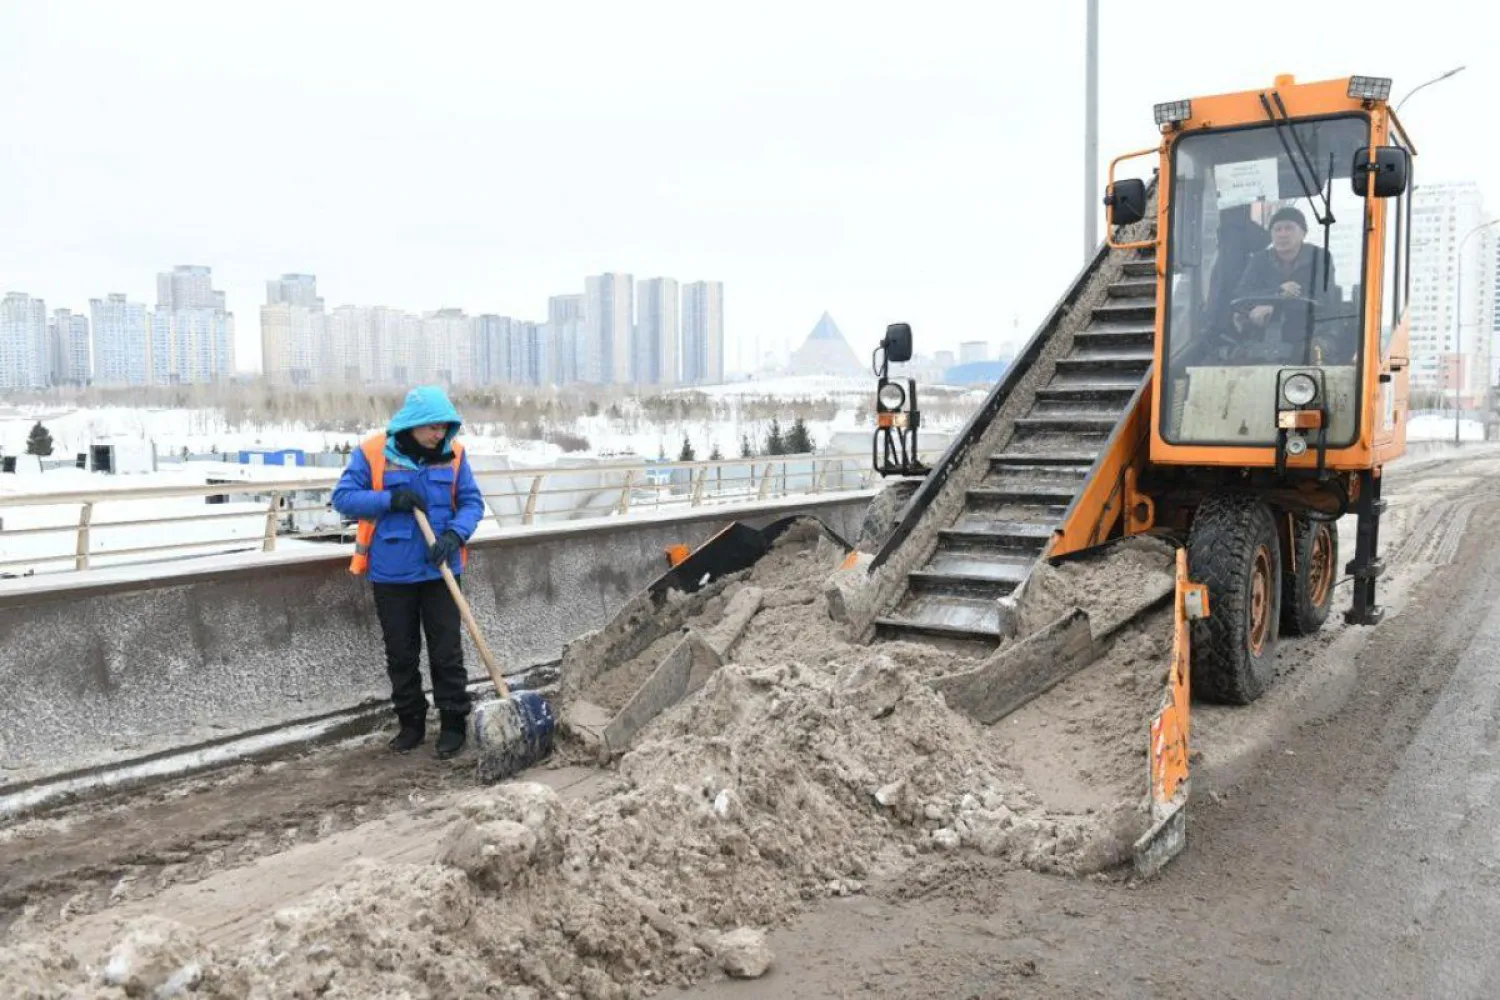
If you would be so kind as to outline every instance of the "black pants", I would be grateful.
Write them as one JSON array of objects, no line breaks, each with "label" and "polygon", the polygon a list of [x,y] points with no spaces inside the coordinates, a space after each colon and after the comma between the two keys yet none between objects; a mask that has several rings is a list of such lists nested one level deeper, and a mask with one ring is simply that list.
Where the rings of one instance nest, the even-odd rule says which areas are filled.
[{"label": "black pants", "polygon": [[461,619],[457,605],[441,579],[413,584],[373,584],[374,597],[386,649],[388,673],[392,684],[392,702],[398,716],[425,716],[427,708],[420,672],[422,633],[426,635],[434,701],[440,712],[467,715],[471,706],[461,640]]}]

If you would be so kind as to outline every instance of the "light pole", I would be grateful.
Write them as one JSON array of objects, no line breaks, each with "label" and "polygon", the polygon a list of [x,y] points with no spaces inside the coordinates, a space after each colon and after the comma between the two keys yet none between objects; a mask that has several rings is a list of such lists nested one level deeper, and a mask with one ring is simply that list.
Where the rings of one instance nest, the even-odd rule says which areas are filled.
[{"label": "light pole", "polygon": [[1474,227],[1463,236],[1459,243],[1456,261],[1456,281],[1454,339],[1455,370],[1454,427],[1454,444],[1458,446],[1461,442],[1460,430],[1462,379],[1461,333],[1462,329],[1463,259],[1464,249],[1469,239],[1483,230],[1500,223],[1500,219],[1494,219]]},{"label": "light pole", "polygon": [[1098,0],[1087,0],[1086,15],[1086,83],[1084,157],[1085,252],[1084,259],[1086,266],[1092,259],[1098,245],[1097,228],[1097,204],[1100,195],[1098,182]]},{"label": "light pole", "polygon": [[1398,113],[1403,104],[1418,92],[1426,87],[1450,78],[1465,69],[1465,66],[1461,65],[1448,71],[1417,86],[1407,93],[1397,104],[1395,109]]}]

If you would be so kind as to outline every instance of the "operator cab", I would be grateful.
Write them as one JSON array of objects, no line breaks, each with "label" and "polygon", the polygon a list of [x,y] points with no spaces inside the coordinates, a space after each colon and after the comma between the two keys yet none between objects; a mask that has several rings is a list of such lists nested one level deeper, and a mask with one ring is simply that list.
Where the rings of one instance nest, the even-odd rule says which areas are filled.
[{"label": "operator cab", "polygon": [[1327,447],[1345,447],[1353,444],[1360,396],[1359,371],[1365,219],[1363,202],[1349,182],[1356,153],[1369,145],[1369,124],[1359,115],[1183,135],[1173,149],[1166,322],[1164,331],[1163,436],[1171,444],[1276,446],[1278,380],[1288,368],[1320,370],[1328,416]]},{"label": "operator cab", "polygon": [[[1157,381],[1152,461],[1169,464],[1289,468],[1287,462],[1308,453],[1307,468],[1365,469],[1392,437],[1391,399],[1372,406],[1372,397],[1404,360],[1391,358],[1392,335],[1401,312],[1405,247],[1401,237],[1409,175],[1409,151],[1384,104],[1389,80],[1355,77],[1301,87],[1284,77],[1270,90],[1158,105],[1157,118],[1165,136],[1159,149],[1121,156],[1160,155],[1162,176],[1158,217],[1163,252],[1156,351]],[[1145,213],[1145,185],[1140,181],[1112,181],[1107,203],[1116,226],[1140,219]]]}]

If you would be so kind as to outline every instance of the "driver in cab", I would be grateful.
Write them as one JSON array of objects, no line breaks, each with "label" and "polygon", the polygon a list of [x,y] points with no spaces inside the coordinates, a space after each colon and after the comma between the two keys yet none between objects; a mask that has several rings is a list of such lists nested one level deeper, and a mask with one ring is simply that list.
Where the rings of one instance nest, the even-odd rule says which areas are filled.
[{"label": "driver in cab", "polygon": [[[1269,327],[1279,308],[1283,311],[1283,326],[1289,332],[1301,333],[1304,325],[1313,319],[1306,307],[1315,309],[1324,303],[1334,286],[1333,261],[1326,249],[1306,242],[1307,226],[1304,214],[1294,206],[1285,206],[1272,215],[1270,228],[1271,246],[1251,256],[1234,295],[1235,299],[1252,298],[1262,300],[1235,314],[1235,327],[1240,330]],[[1293,300],[1280,305],[1266,300],[1273,298]]]}]

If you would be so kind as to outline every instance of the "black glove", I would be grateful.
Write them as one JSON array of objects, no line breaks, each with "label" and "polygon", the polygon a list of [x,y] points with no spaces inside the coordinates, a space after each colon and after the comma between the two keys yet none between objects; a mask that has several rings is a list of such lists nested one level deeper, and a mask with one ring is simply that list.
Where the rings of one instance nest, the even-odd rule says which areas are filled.
[{"label": "black glove", "polygon": [[449,560],[463,545],[463,540],[457,533],[451,530],[446,530],[439,536],[434,544],[429,548],[428,557],[429,563],[434,566],[440,566]]},{"label": "black glove", "polygon": [[399,487],[391,491],[390,510],[400,512],[409,512],[416,510],[427,511],[427,504],[425,498],[420,492],[410,487]]}]

